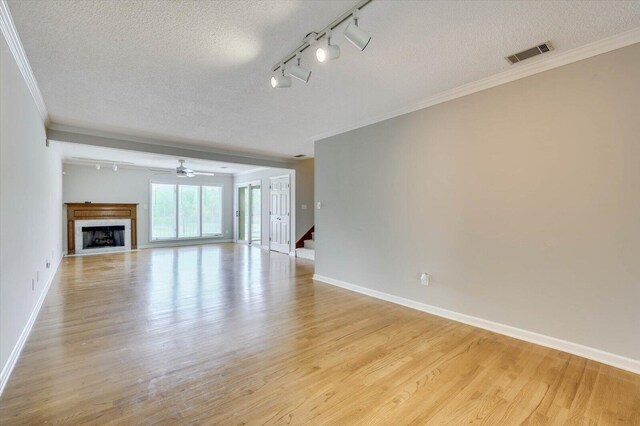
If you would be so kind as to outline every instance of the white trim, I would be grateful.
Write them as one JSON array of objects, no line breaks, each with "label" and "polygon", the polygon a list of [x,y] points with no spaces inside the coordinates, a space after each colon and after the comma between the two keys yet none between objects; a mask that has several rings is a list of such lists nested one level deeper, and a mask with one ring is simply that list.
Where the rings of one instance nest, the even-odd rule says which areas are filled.
[{"label": "white trim", "polygon": [[0,373],[0,395],[1,395],[16,364],[22,350],[27,340],[35,322],[52,283],[55,277],[60,264],[62,260],[62,256],[58,258],[58,259],[54,267],[51,272],[50,276],[41,293],[36,304],[33,309],[28,321],[23,330],[10,355]]},{"label": "white trim", "polygon": [[445,309],[431,305],[360,286],[324,276],[314,274],[313,279],[319,281],[369,296],[442,317],[504,335],[593,360],[638,374],[640,374],[640,360],[632,359],[594,348],[548,336],[511,326]]},{"label": "white trim", "polygon": [[366,119],[353,124],[313,136],[310,141],[317,141],[399,116],[465,96],[523,78],[621,48],[640,42],[640,27],[580,47],[563,52],[558,52],[549,56],[544,56],[522,63],[514,65],[509,69],[503,72],[447,90],[390,112]]},{"label": "white trim", "polygon": [[47,110],[40,90],[30,65],[14,23],[7,4],[6,0],[0,0],[0,28],[10,49],[20,71],[31,94],[44,124],[48,124],[49,118]]}]

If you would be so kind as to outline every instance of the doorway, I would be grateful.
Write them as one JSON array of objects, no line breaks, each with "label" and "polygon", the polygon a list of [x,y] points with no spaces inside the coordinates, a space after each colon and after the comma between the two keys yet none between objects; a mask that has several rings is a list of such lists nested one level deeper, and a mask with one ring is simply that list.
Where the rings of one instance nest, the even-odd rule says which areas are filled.
[{"label": "doorway", "polygon": [[236,219],[236,226],[237,232],[236,239],[240,243],[261,245],[261,211],[261,185],[259,181],[249,183],[245,183],[236,185],[237,202]]},{"label": "doorway", "polygon": [[290,250],[290,175],[275,177],[270,178],[270,250],[289,254]]}]

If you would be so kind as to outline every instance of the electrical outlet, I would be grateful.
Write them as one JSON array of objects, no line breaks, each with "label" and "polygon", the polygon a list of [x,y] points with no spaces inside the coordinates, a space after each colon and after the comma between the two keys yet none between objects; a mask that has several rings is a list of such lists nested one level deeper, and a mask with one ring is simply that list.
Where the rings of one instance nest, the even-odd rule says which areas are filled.
[{"label": "electrical outlet", "polygon": [[425,286],[429,286],[430,276],[428,273],[424,272],[423,272],[420,277],[420,281],[421,285]]}]

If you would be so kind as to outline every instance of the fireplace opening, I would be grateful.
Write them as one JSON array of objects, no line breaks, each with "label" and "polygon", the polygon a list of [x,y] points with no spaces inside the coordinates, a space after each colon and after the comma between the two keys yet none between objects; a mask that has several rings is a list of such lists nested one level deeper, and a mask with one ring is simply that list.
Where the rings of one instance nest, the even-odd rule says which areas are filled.
[{"label": "fireplace opening", "polygon": [[88,249],[110,247],[121,247],[125,246],[125,228],[124,224],[119,226],[96,226],[82,227],[83,245],[82,244],[83,249]]}]

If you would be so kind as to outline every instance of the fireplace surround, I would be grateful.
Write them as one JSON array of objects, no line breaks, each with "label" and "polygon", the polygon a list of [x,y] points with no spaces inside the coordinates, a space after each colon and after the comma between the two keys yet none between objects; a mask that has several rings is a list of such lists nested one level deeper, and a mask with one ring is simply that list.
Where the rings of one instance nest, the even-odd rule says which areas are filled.
[{"label": "fireplace surround", "polygon": [[129,250],[137,248],[137,204],[86,203],[67,203],[67,226],[68,254],[83,254]]}]

